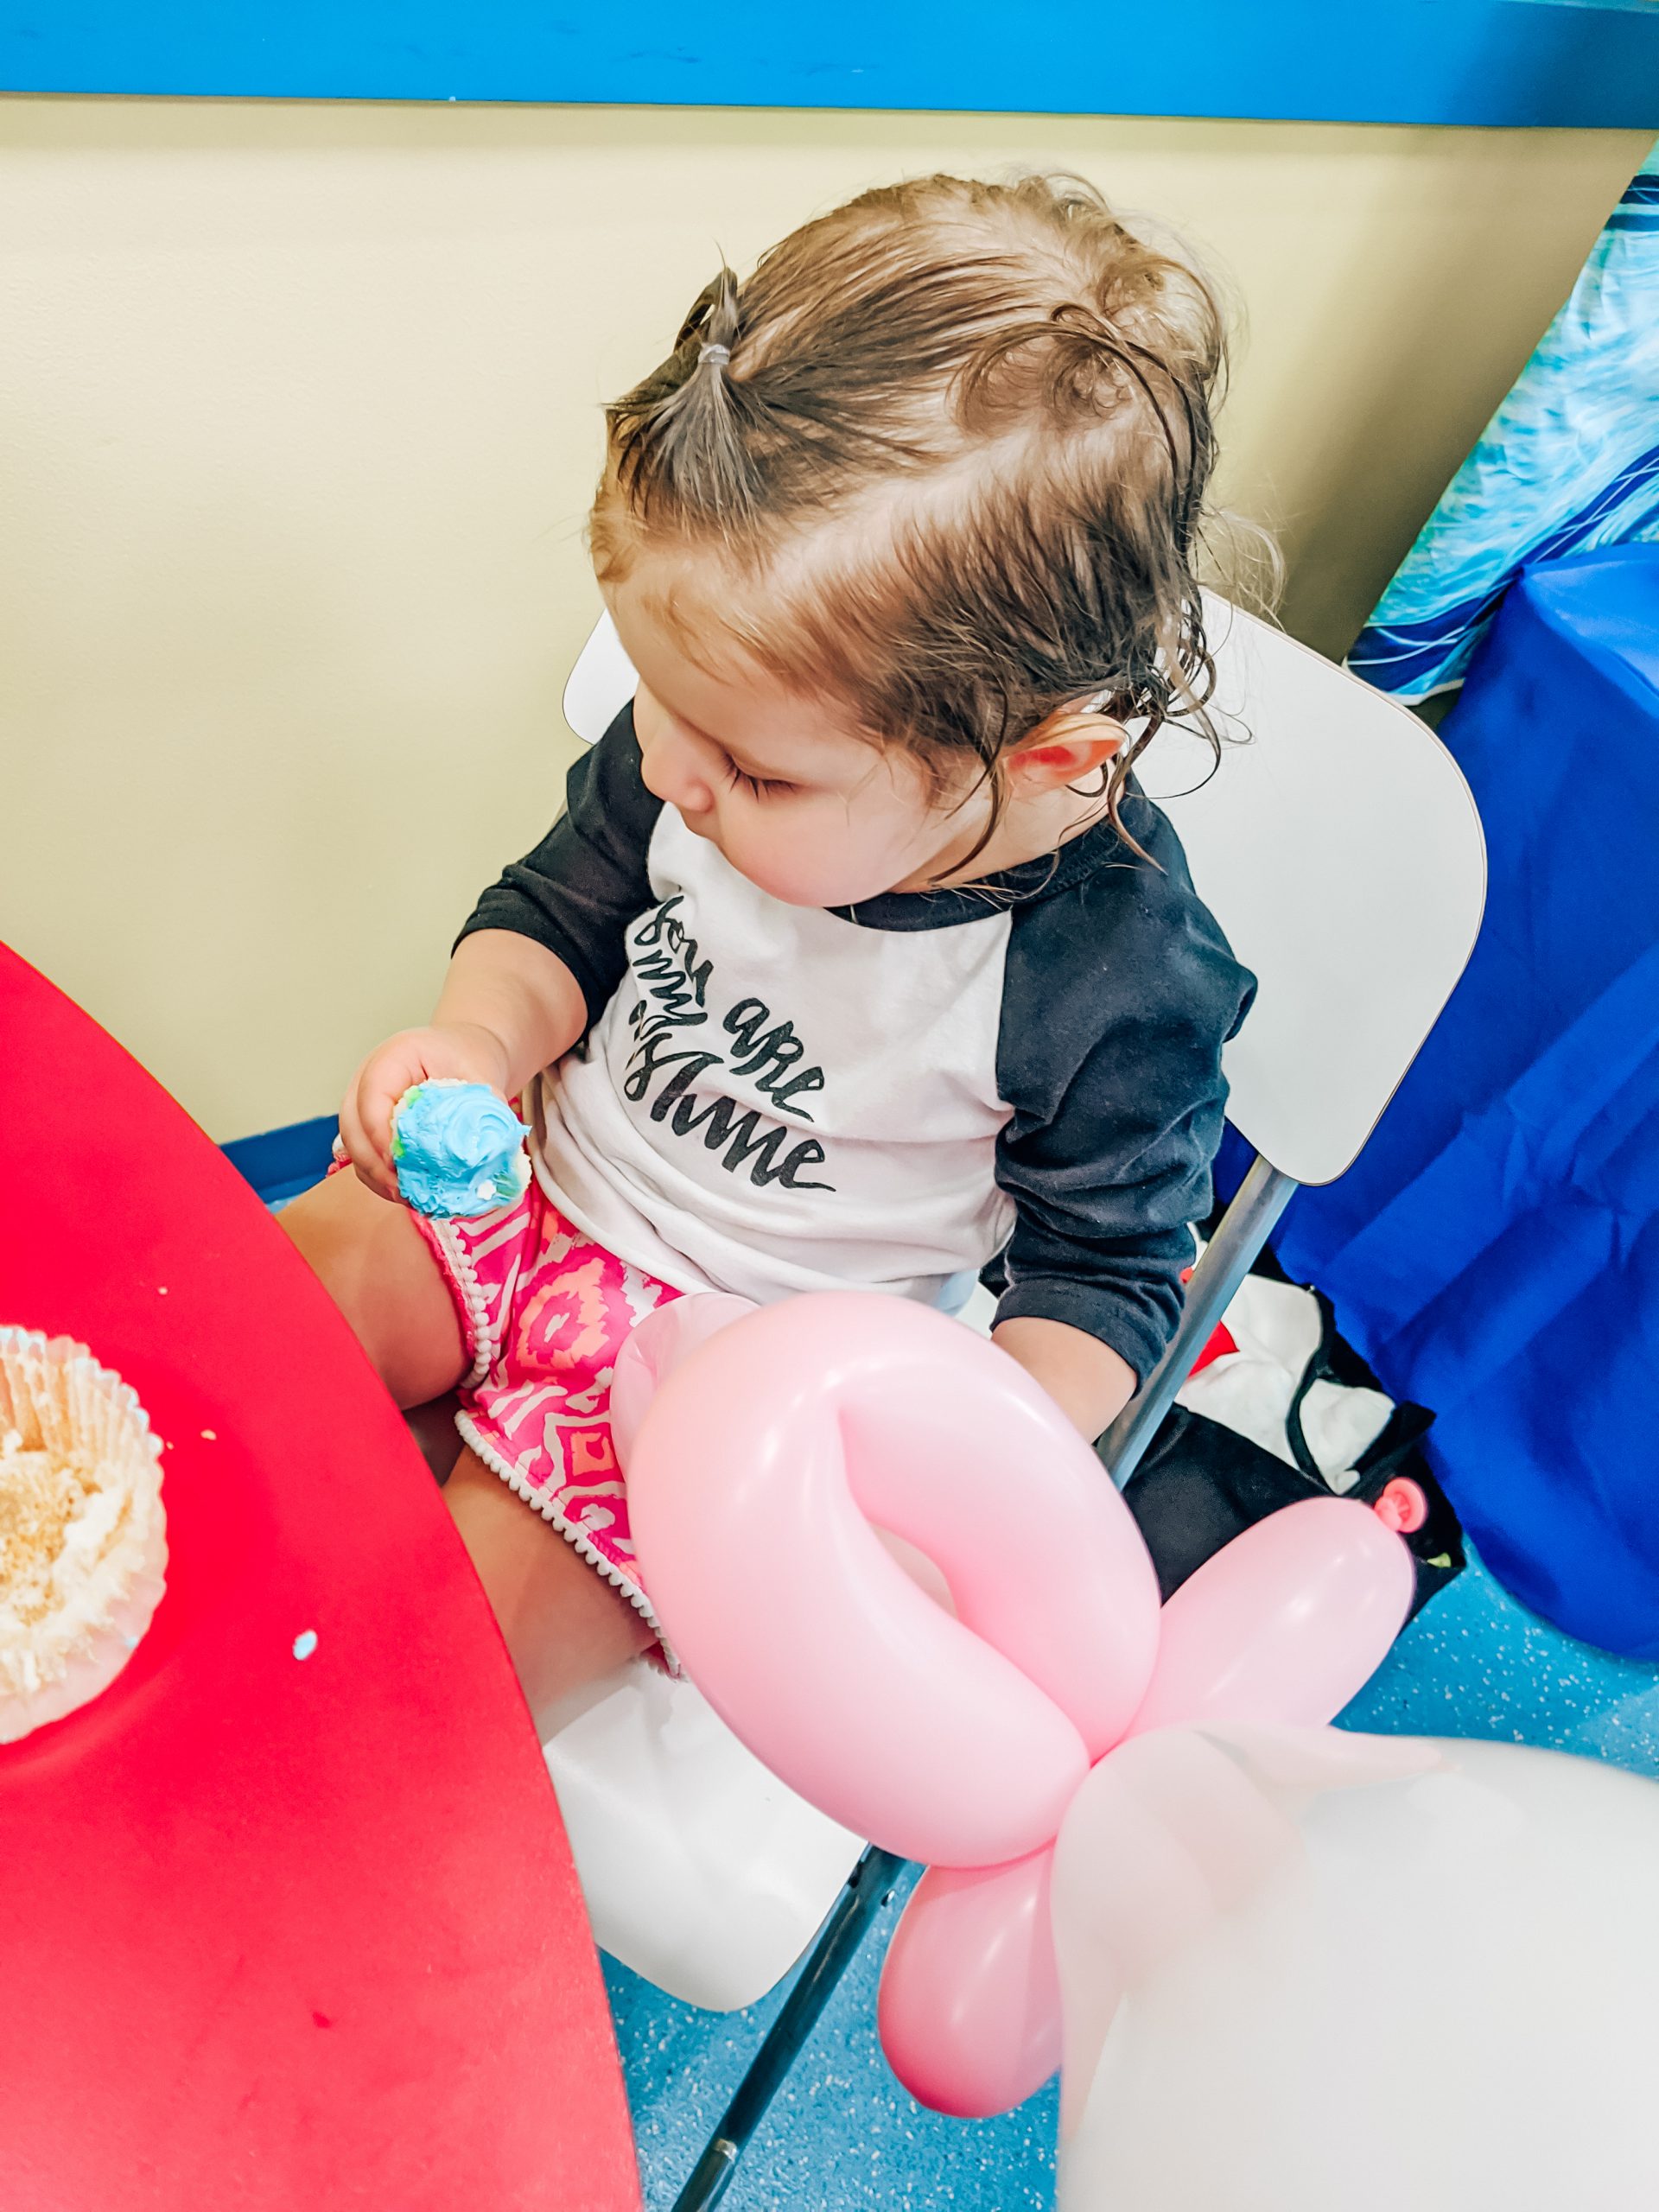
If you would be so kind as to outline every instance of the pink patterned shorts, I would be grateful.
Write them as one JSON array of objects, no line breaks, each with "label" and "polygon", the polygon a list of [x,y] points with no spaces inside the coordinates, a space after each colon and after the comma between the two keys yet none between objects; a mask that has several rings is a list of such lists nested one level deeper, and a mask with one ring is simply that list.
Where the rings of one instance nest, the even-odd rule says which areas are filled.
[{"label": "pink patterned shorts", "polygon": [[533,1179],[523,1197],[508,1208],[471,1220],[439,1220],[410,1215],[429,1243],[454,1300],[473,1365],[459,1388],[458,1429],[474,1452],[658,1629],[634,1555],[623,1475],[612,1442],[607,1408],[616,1355],[635,1325],[655,1307],[682,1294],[606,1251],[566,1222]]}]

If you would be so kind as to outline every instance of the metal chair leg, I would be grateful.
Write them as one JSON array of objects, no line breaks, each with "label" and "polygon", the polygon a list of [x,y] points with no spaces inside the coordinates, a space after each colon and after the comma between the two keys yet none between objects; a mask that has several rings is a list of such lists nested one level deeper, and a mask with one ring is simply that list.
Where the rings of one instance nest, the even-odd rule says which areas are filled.
[{"label": "metal chair leg", "polygon": [[798,1979],[740,2084],[715,2133],[675,2202],[674,2212],[709,2212],[730,2184],[739,2159],[844,1974],[906,1863],[899,1856],[871,1847],[863,1853]]},{"label": "metal chair leg", "polygon": [[1257,1154],[1193,1273],[1176,1336],[1140,1391],[1099,1440],[1096,1448],[1120,1490],[1127,1484],[1189,1375],[1193,1363],[1298,1185]]}]

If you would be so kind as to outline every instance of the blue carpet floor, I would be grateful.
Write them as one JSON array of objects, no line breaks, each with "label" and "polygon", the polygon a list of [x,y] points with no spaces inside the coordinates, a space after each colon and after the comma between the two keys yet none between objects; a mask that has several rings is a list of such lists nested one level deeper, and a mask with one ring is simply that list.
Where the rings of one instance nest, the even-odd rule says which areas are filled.
[{"label": "blue carpet floor", "polygon": [[[867,1943],[722,2202],[731,2212],[1047,2212],[1053,2203],[1054,2088],[1007,2117],[982,2125],[948,2121],[923,2111],[899,2090],[881,2060],[874,2033],[873,2006],[885,1931]],[[1492,1738],[1560,1748],[1659,1776],[1659,1669],[1599,1654],[1544,1626],[1516,1605],[1476,1564],[1405,1631],[1386,1665],[1343,1718],[1350,1726],[1382,1732]],[[608,1961],[607,1971],[651,2212],[667,2212],[781,1998],[730,2018],[695,2012]]]}]

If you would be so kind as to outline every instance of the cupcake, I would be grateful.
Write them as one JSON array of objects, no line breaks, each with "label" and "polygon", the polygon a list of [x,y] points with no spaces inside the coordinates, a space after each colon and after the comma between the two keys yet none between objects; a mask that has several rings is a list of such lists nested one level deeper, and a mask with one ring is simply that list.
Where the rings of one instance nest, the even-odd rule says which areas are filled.
[{"label": "cupcake", "polygon": [[448,1078],[431,1078],[406,1090],[392,1111],[391,1147],[400,1197],[415,1211],[431,1217],[474,1217],[513,1203],[527,1187],[531,1169],[523,1145],[530,1132],[508,1103],[486,1085]]},{"label": "cupcake", "polygon": [[9,1326],[0,1329],[0,1742],[12,1741],[88,1702],[115,1680],[144,1633],[163,1592],[167,1552],[158,1444],[133,1390],[73,1341]]}]

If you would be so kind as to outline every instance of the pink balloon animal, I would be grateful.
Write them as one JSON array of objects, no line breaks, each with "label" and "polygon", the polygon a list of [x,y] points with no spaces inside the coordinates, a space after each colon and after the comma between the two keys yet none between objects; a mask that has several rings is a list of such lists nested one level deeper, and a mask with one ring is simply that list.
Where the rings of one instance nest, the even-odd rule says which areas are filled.
[{"label": "pink balloon animal", "polygon": [[[930,1309],[874,1294],[811,1295],[755,1311],[732,1299],[683,1299],[646,1318],[619,1360],[614,1407],[638,1551],[655,1604],[689,1674],[736,1734],[792,1789],[850,1829],[928,1866],[896,1931],[882,1979],[880,2030],[893,2071],[924,2103],[964,2117],[1002,2111],[1039,2088],[1061,2057],[1060,1993],[1048,1911],[1054,1840],[1084,1779],[1127,1738],[1182,1723],[1327,1723],[1370,1676],[1406,1618],[1414,1586],[1409,1553],[1372,1510],[1351,1501],[1312,1497],[1257,1524],[1206,1564],[1160,1610],[1154,1571],[1133,1517],[1096,1456],[1042,1389],[995,1346]],[[900,1562],[919,1552],[944,1579],[948,1607]]]}]

